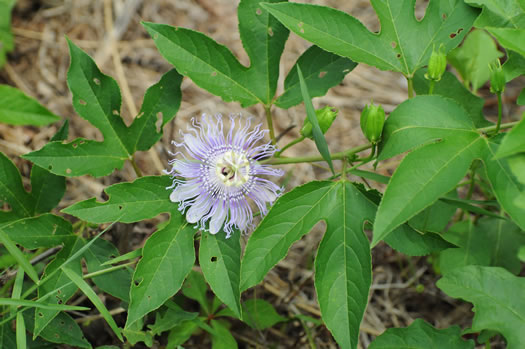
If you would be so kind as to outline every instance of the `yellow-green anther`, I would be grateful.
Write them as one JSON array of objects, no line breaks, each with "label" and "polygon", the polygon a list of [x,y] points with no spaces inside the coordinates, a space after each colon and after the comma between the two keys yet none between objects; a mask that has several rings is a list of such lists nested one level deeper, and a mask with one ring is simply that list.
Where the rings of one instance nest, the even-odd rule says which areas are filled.
[{"label": "yellow-green anther", "polygon": [[380,141],[385,119],[385,114],[384,110],[381,105],[374,105],[373,102],[369,105],[366,105],[361,114],[360,122],[362,131],[365,136],[371,143],[375,144]]},{"label": "yellow-green anther", "polygon": [[490,74],[490,91],[493,93],[501,93],[504,91],[506,82],[505,75],[500,62],[497,58],[493,63],[489,64]]},{"label": "yellow-green anther", "polygon": [[436,52],[435,46],[429,60],[427,73],[425,74],[425,78],[429,80],[438,81],[441,79],[446,69],[447,62],[446,57],[445,48],[442,43]]},{"label": "yellow-green anther", "polygon": [[[316,116],[321,130],[324,135],[330,127],[337,116],[338,110],[327,105],[326,107],[316,110]],[[312,125],[308,119],[305,119],[303,126],[300,132],[302,136],[308,138],[313,139]]]}]

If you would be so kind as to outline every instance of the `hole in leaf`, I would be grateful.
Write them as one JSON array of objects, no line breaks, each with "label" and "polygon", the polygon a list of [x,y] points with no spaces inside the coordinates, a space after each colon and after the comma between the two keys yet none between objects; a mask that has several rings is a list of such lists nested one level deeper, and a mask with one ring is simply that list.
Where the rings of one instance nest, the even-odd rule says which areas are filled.
[{"label": "hole in leaf", "polygon": [[268,35],[273,37],[274,33],[273,34],[273,29],[270,27],[268,27]]},{"label": "hole in leaf", "polygon": [[119,115],[119,111],[118,110],[114,110],[113,109],[112,114],[118,116]]},{"label": "hole in leaf", "polygon": [[59,299],[57,301],[58,304],[63,304],[63,300]]},{"label": "hole in leaf", "polygon": [[147,296],[148,300],[151,300],[151,296],[149,295]]},{"label": "hole in leaf", "polygon": [[259,8],[257,8],[256,11],[256,15],[261,15],[262,14],[262,10]]},{"label": "hole in leaf", "polygon": [[122,210],[123,208],[123,206],[121,205],[119,205],[119,210]]},{"label": "hole in leaf", "polygon": [[66,171],[67,174],[71,174],[72,170],[69,168],[67,168]]},{"label": "hole in leaf", "polygon": [[83,140],[82,139],[79,143],[80,145],[85,144],[85,141]]},{"label": "hole in leaf", "polygon": [[323,78],[327,73],[326,71],[321,71],[319,75],[319,78]]},{"label": "hole in leaf", "polygon": [[144,278],[140,277],[138,278],[133,281],[135,286],[137,287],[142,283],[143,279]]},{"label": "hole in leaf", "polygon": [[78,144],[77,143],[73,143],[72,146],[73,148],[77,148]]},{"label": "hole in leaf", "polygon": [[447,14],[445,13],[442,14],[442,19],[445,20],[446,20],[447,16]]},{"label": "hole in leaf", "polygon": [[39,317],[43,317],[43,313],[39,312],[38,315]]},{"label": "hole in leaf", "polygon": [[139,118],[143,116],[144,114],[144,112],[140,112],[137,116],[136,118],[138,119]]},{"label": "hole in leaf", "polygon": [[52,170],[53,166],[51,165],[49,165],[48,168],[48,170]]},{"label": "hole in leaf", "polygon": [[459,28],[457,32],[457,34],[460,34],[464,29],[463,28]]},{"label": "hole in leaf", "polygon": [[217,257],[216,256],[212,256],[211,258],[211,262],[216,262],[217,261]]},{"label": "hole in leaf", "polygon": [[157,113],[157,120],[155,124],[157,133],[160,133],[163,125],[163,116],[162,112],[158,112],[160,113]]},{"label": "hole in leaf", "polygon": [[350,71],[350,69],[347,69],[343,70],[343,73],[349,73]]},{"label": "hole in leaf", "polygon": [[448,36],[452,39],[454,38],[458,35],[456,33],[452,33]]},{"label": "hole in leaf", "polygon": [[401,54],[399,53],[395,56],[399,59],[401,58]]},{"label": "hole in leaf", "polygon": [[392,41],[391,44],[392,48],[396,48],[397,44],[396,42]]},{"label": "hole in leaf", "polygon": [[153,39],[156,40],[157,40],[159,36],[158,33],[156,33],[153,35]]},{"label": "hole in leaf", "polygon": [[60,289],[59,291],[58,289],[57,294],[61,294],[62,293]]},{"label": "hole in leaf", "polygon": [[60,335],[58,333],[56,333],[54,334],[55,338],[58,338],[56,339],[60,338]]},{"label": "hole in leaf", "polygon": [[85,105],[88,103],[84,100],[80,99],[79,102],[79,104],[84,105]]},{"label": "hole in leaf", "polygon": [[214,70],[211,74],[212,77],[215,77],[217,74],[216,70],[215,72]]},{"label": "hole in leaf", "polygon": [[62,325],[65,325],[65,322],[64,321],[60,321],[61,326]]},{"label": "hole in leaf", "polygon": [[94,78],[93,80],[96,85],[100,85],[101,82],[100,81],[98,78]]}]

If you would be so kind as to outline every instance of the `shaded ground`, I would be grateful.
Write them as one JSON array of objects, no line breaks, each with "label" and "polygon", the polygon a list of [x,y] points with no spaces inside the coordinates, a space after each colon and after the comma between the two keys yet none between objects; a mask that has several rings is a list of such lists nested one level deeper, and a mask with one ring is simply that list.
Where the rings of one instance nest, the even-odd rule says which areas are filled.
[{"label": "shaded ground", "polygon": [[[154,0],[148,1],[126,0],[44,0],[36,1],[20,0],[13,15],[13,29],[16,41],[16,48],[4,70],[0,72],[0,82],[16,86],[39,101],[57,114],[70,120],[70,139],[79,136],[101,140],[100,132],[74,113],[66,81],[69,58],[65,35],[93,56],[103,72],[117,79],[123,94],[123,117],[129,122],[139,109],[144,91],[171,67],[160,55],[139,22],[143,20],[187,27],[203,32],[231,49],[245,65],[249,63],[237,33],[236,0]],[[440,328],[456,324],[466,328],[471,320],[470,306],[445,297],[434,285],[438,278],[426,257],[408,259],[382,245],[373,250],[374,274],[370,303],[363,322],[360,338],[361,346],[366,348],[372,339],[387,328],[405,326],[417,318],[422,318]],[[388,113],[406,98],[406,84],[403,76],[360,65],[324,97],[315,99],[315,106],[331,105],[341,110],[335,125],[327,134],[330,150],[339,151],[362,144],[364,140],[359,127],[359,114],[364,105],[372,99],[383,106]],[[312,261],[324,228],[319,225],[292,248],[287,258],[271,271],[263,284],[245,294],[245,298],[256,296],[270,301],[283,316],[292,316],[300,313],[314,317],[320,317],[313,284]],[[175,121],[166,127],[163,139],[150,152],[138,154],[138,162],[145,175],[158,175],[167,165],[170,141],[177,136],[179,128],[185,128],[189,118],[205,113],[209,114],[240,112],[253,115],[263,121],[263,110],[255,107],[244,110],[236,103],[225,103],[185,79],[183,83],[183,102]],[[240,323],[233,323],[232,331],[241,347],[298,348],[309,347],[306,332],[298,320],[263,331],[255,331]],[[37,128],[0,125],[0,149],[13,159],[22,171],[27,185],[30,164],[15,157],[44,146],[60,125]],[[104,178],[96,179],[87,176],[68,180],[68,190],[58,209],[94,196],[101,198],[103,189],[110,184],[135,179],[135,174],[127,163],[124,169]],[[123,253],[138,248],[155,229],[155,224],[166,217],[161,217],[155,221],[129,225],[120,225],[109,235]],[[345,1],[319,0],[313,2],[339,8],[357,17],[373,31],[380,27],[369,2],[364,0]],[[274,109],[277,134],[294,125],[298,125],[283,137],[282,145],[297,136],[304,117],[303,107],[287,110]],[[314,179],[328,178],[329,173],[308,163],[285,167],[291,174],[287,189]],[[310,45],[291,33],[283,56],[281,71],[283,77],[301,53]],[[96,320],[84,329],[87,336],[96,345],[117,343],[102,320]],[[327,329],[322,326],[307,329],[318,348],[336,348],[335,343]],[[305,142],[289,150],[289,155],[315,153],[313,142]],[[205,335],[193,337],[185,348],[206,348],[211,344]],[[397,164],[396,160],[378,165],[378,172],[391,175]],[[109,309],[118,308],[118,303],[108,298]],[[490,107],[495,103],[489,99],[487,113],[494,114]],[[92,319],[79,317],[77,321],[85,324]],[[124,324],[124,317],[117,314],[117,320]],[[418,6],[418,15],[422,14],[423,6]],[[506,97],[516,98],[511,90]]]}]

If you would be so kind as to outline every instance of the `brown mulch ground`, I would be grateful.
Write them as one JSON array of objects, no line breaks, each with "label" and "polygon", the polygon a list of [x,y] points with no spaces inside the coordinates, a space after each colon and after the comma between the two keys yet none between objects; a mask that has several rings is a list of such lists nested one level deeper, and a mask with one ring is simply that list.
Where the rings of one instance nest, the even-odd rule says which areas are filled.
[{"label": "brown mulch ground", "polygon": [[[102,139],[98,131],[74,112],[66,82],[69,59],[65,35],[93,56],[103,72],[117,79],[123,95],[123,116],[129,124],[140,105],[144,91],[171,67],[161,56],[139,22],[143,20],[186,27],[201,31],[230,48],[245,65],[249,64],[237,32],[236,1],[226,0],[105,0],[19,0],[13,16],[13,28],[17,47],[9,57],[9,62],[0,73],[0,82],[18,87],[57,114],[70,120],[70,139],[80,136],[92,139]],[[374,278],[369,304],[362,326],[360,344],[363,349],[386,328],[407,326],[416,318],[422,318],[441,329],[455,324],[468,328],[472,316],[470,306],[446,297],[435,287],[436,275],[426,257],[408,259],[382,245],[373,250]],[[339,151],[362,144],[365,140],[360,131],[359,116],[363,106],[371,100],[382,105],[388,113],[407,98],[406,83],[401,75],[360,65],[324,97],[315,99],[315,106],[332,105],[340,110],[335,126],[326,135],[331,151]],[[263,284],[256,288],[257,297],[269,300],[283,316],[304,315],[320,317],[313,284],[312,261],[323,231],[322,224],[294,245],[286,259],[270,272]],[[224,102],[185,79],[183,83],[183,102],[175,121],[166,127],[163,139],[150,152],[138,154],[138,162],[145,175],[158,175],[167,165],[170,142],[187,123],[190,117],[206,113],[212,114],[240,112],[253,115],[263,120],[263,110],[256,106],[243,111],[239,104]],[[305,330],[298,320],[288,324],[263,331],[255,331],[240,323],[233,323],[232,332],[242,348],[298,348],[309,347]],[[59,125],[37,128],[0,125],[0,150],[8,155],[21,170],[27,185],[30,164],[16,157],[42,147],[56,131]],[[104,187],[114,183],[136,179],[132,169],[127,163],[124,168],[107,177],[96,179],[88,176],[68,179],[68,190],[59,208],[94,196],[102,199]],[[155,222],[145,222],[134,225],[119,225],[110,236],[123,253],[138,247],[155,229]],[[377,19],[368,1],[362,0],[345,1],[317,0],[311,2],[339,8],[357,17],[372,30],[379,30]],[[277,132],[281,133],[293,125],[297,126],[284,136],[281,145],[297,137],[304,115],[304,108],[297,107],[289,110],[274,109]],[[314,179],[328,178],[329,173],[308,163],[284,167],[293,173],[287,185],[287,189]],[[309,44],[291,33],[282,59],[280,89],[283,83],[284,75]],[[102,320],[95,320],[85,330],[86,335],[94,345],[117,344]],[[315,345],[320,348],[335,348],[336,344],[324,326],[309,328]],[[210,342],[204,334],[192,338],[185,348],[210,348]],[[305,142],[289,150],[289,155],[315,153],[313,142]],[[391,174],[398,161],[378,165],[378,173]],[[425,10],[418,0],[418,15]],[[254,297],[254,291],[249,291],[244,297]],[[80,317],[77,321],[85,325],[87,320]],[[122,315],[116,315],[118,321],[124,322]],[[154,347],[162,347],[163,340]]]}]

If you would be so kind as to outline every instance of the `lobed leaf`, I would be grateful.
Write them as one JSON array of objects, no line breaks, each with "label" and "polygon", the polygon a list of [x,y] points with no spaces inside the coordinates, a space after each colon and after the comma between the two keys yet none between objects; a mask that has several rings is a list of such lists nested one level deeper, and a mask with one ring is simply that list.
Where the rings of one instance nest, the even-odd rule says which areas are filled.
[{"label": "lobed leaf", "polygon": [[477,332],[488,329],[500,332],[506,339],[508,349],[519,349],[525,341],[525,278],[515,276],[504,269],[498,267],[466,266],[455,270],[445,275],[437,282],[437,286],[450,297],[463,299],[474,304],[473,310],[475,314],[470,331]]},{"label": "lobed leaf", "polygon": [[364,25],[355,18],[345,13],[331,8],[313,5],[292,3],[274,4],[263,4],[265,8],[287,27],[301,37],[317,45],[325,50],[353,60],[371,65],[383,70],[399,71],[410,78],[418,69],[427,64],[433,48],[444,44],[446,52],[457,46],[471,27],[479,11],[470,7],[461,0],[454,0],[445,2],[431,1],[424,17],[420,22],[415,18],[414,11],[415,0],[371,0],[372,4],[380,20],[381,30],[379,34],[370,32]]}]

